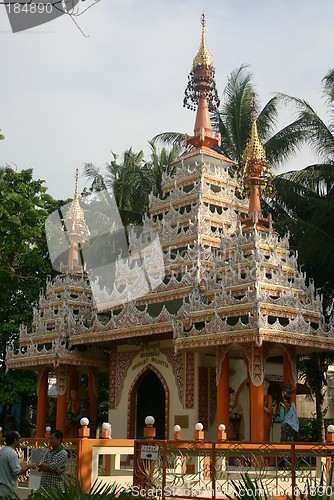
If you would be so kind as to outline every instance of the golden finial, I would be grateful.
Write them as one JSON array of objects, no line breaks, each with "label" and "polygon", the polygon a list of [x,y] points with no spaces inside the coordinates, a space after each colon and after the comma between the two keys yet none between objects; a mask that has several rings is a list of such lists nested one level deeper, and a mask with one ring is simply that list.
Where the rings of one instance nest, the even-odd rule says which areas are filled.
[{"label": "golden finial", "polygon": [[206,14],[203,12],[201,16],[201,20],[202,32],[201,41],[199,49],[193,61],[193,69],[194,69],[199,66],[204,65],[208,67],[213,66],[213,59],[208,49],[207,48],[205,34],[206,30],[207,32],[206,23]]},{"label": "golden finial", "polygon": [[253,96],[252,105],[252,125],[250,138],[247,142],[243,155],[243,159],[245,164],[250,160],[259,160],[266,161],[266,153],[264,148],[259,138],[258,133],[256,117],[255,95]]}]

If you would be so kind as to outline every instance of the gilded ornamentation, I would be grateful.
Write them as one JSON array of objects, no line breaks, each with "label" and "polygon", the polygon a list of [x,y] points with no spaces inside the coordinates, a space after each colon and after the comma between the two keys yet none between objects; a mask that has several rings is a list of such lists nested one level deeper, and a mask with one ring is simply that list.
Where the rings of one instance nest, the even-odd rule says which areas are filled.
[{"label": "gilded ornamentation", "polygon": [[61,396],[66,394],[67,389],[67,385],[68,371],[66,367],[59,367],[56,372],[56,376],[57,394]]},{"label": "gilded ornamentation", "polygon": [[195,371],[194,373],[195,367],[195,356],[193,352],[186,352],[185,360],[186,364],[186,374],[185,378],[186,382],[185,387],[185,408],[194,408],[194,387]]},{"label": "gilded ornamentation", "polygon": [[251,382],[256,386],[262,385],[264,378],[265,371],[264,370],[264,360],[263,346],[256,346],[255,343],[250,343],[248,344],[243,344],[242,349],[248,365],[248,371]]},{"label": "gilded ornamentation", "polygon": [[109,378],[110,382],[109,403],[109,408],[117,408],[119,403],[120,399],[125,378],[128,370],[134,358],[138,353],[137,351],[127,352],[116,352],[112,351],[110,358],[110,374]]},{"label": "gilded ornamentation", "polygon": [[174,349],[170,348],[162,348],[161,351],[166,357],[168,361],[172,368],[178,393],[179,399],[182,405],[184,405],[184,398],[185,366],[185,357],[184,353],[175,353]]}]

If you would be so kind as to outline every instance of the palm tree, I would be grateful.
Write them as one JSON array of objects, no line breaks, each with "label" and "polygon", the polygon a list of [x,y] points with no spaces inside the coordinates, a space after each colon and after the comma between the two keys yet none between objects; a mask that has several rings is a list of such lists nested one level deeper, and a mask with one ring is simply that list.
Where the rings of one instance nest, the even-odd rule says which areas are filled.
[{"label": "palm tree", "polygon": [[324,415],[324,407],[323,409],[325,393],[324,389],[327,385],[327,379],[326,374],[329,367],[334,362],[334,353],[323,353],[315,352],[308,355],[303,355],[298,357],[297,364],[298,372],[301,380],[307,384],[315,400],[316,408],[317,430],[317,436],[316,440],[321,442],[324,441],[325,436]]},{"label": "palm tree", "polygon": [[[295,97],[279,94],[278,98],[288,104],[296,107],[298,112],[296,121],[300,130],[305,134],[305,140],[309,145],[319,156],[319,163],[313,164],[299,171],[293,171],[282,174],[275,179],[276,195],[268,202],[276,220],[276,227],[281,233],[289,230],[291,246],[298,250],[300,260],[303,264],[308,275],[314,279],[315,286],[322,291],[324,315],[328,319],[333,318],[334,310],[334,158],[334,72],[332,68],[323,79],[323,94],[328,107],[329,121],[327,125],[306,101]],[[300,375],[310,388],[311,394],[315,397],[318,428],[318,440],[322,441],[324,437],[324,388],[327,384],[326,375],[327,369],[334,359],[334,353],[313,353],[299,358],[298,367]]]},{"label": "palm tree", "polygon": [[136,153],[131,148],[125,151],[123,155],[123,160],[119,163],[118,155],[112,153],[113,158],[111,162],[107,164],[105,173],[103,173],[92,164],[86,164],[84,170],[85,175],[91,182],[91,186],[89,190],[92,192],[104,189],[108,191],[113,195],[125,227],[131,224],[141,224],[142,216],[148,211],[149,195],[152,191],[154,195],[162,196],[162,182],[163,174],[172,175],[175,169],[174,162],[179,157],[179,149],[173,146],[169,151],[165,148],[158,150],[157,145],[149,142],[151,152],[149,160],[145,161],[143,151]]},{"label": "palm tree", "polygon": [[175,145],[170,149],[164,147],[160,150],[158,150],[157,145],[153,141],[149,141],[149,145],[151,150],[150,155],[150,159],[146,165],[150,168],[151,176],[151,185],[153,194],[156,196],[163,197],[162,188],[162,180],[164,174],[171,176],[175,174],[175,166],[174,162],[176,161],[180,154],[180,148]]},{"label": "palm tree", "polygon": [[299,171],[293,171],[282,174],[276,179],[276,194],[270,205],[275,212],[279,227],[290,230],[292,243],[299,253],[300,258],[309,274],[315,279],[316,286],[321,288],[325,302],[324,312],[328,319],[333,314],[334,262],[334,72],[332,68],[323,79],[323,94],[328,107],[329,122],[328,126],[305,100],[281,94],[276,96],[288,104],[296,107],[298,113],[296,121],[300,130],[304,133],[306,142],[319,156],[319,163],[310,165]]},{"label": "palm tree", "polygon": [[290,247],[298,251],[299,259],[306,271],[308,276],[314,279],[316,288],[320,288],[323,297],[324,313],[327,320],[333,315],[334,281],[334,173],[333,167],[320,166],[324,175],[317,175],[318,182],[316,183],[315,169],[313,165],[298,172],[290,172],[282,174],[274,180],[275,196],[271,199],[266,201],[268,205],[267,211],[272,213],[276,229],[282,234],[290,232]]},{"label": "palm tree", "polygon": [[150,187],[149,182],[148,168],[145,164],[143,151],[136,153],[130,148],[124,152],[122,161],[120,163],[118,155],[112,152],[112,161],[106,165],[105,173],[103,173],[96,167],[90,163],[85,165],[84,170],[84,174],[91,181],[90,192],[105,190],[113,196],[121,216],[124,226],[134,223],[135,224],[141,222],[142,213],[146,210],[148,201],[148,195]]},{"label": "palm tree", "polygon": [[[328,108],[329,121],[327,125],[313,109],[308,102],[302,99],[278,93],[277,97],[289,105],[295,106],[298,112],[297,119],[301,129],[306,135],[305,139],[312,149],[319,155],[320,163],[309,166],[307,170],[304,169],[302,176],[294,177],[298,179],[303,179],[307,178],[307,182],[322,192],[324,187],[328,192],[328,187],[332,187],[333,179],[331,175],[327,178],[330,170],[334,164],[334,69],[331,69],[322,80],[323,84],[323,95]],[[325,185],[329,180],[329,185]]]}]

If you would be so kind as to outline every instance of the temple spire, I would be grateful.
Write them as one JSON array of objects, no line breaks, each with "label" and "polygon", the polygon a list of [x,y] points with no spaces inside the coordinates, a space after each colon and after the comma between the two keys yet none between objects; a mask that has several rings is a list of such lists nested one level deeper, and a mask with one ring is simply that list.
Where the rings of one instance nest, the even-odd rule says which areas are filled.
[{"label": "temple spire", "polygon": [[79,171],[80,170],[76,169],[75,178],[75,187],[74,200],[79,200],[79,192],[78,183],[79,175]]},{"label": "temple spire", "polygon": [[88,241],[90,233],[85,220],[84,212],[81,207],[79,201],[79,193],[78,184],[79,172],[77,168],[75,175],[75,189],[73,201],[71,203],[67,212],[64,217],[65,226],[65,230],[70,244],[68,260],[68,272],[71,273],[84,271],[84,263],[80,261],[79,255],[83,244]]},{"label": "temple spire", "polygon": [[252,124],[250,137],[246,145],[243,156],[244,170],[244,184],[249,188],[249,200],[248,217],[243,220],[244,226],[248,227],[254,224],[259,228],[265,229],[270,225],[271,215],[267,218],[263,218],[260,199],[260,190],[266,188],[271,177],[268,166],[265,150],[259,138],[257,126],[255,104],[255,98],[253,98],[252,115]]},{"label": "temple spire", "polygon": [[200,46],[198,51],[193,61],[192,69],[188,77],[188,84],[185,92],[184,105],[190,109],[197,110],[193,137],[186,136],[186,145],[191,144],[197,149],[202,148],[210,148],[215,144],[220,145],[220,133],[215,137],[212,133],[209,111],[219,106],[219,100],[214,78],[215,72],[212,56],[207,48],[205,35],[206,29],[206,18],[204,12],[201,17],[201,22],[202,30]]}]

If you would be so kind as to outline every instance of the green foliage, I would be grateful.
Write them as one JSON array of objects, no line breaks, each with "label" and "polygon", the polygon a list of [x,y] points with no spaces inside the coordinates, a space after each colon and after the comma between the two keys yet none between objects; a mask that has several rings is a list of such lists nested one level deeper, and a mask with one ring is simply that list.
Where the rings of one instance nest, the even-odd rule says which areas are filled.
[{"label": "green foliage", "polygon": [[242,473],[240,481],[231,481],[234,491],[233,497],[226,493],[227,498],[231,500],[246,500],[250,499],[257,500],[270,500],[270,495],[267,488],[262,481],[259,481],[253,478],[247,473]]},{"label": "green foliage", "polygon": [[174,171],[175,167],[173,163],[178,156],[179,152],[178,148],[174,147],[170,150],[163,148],[159,151],[155,144],[150,142],[151,153],[148,161],[145,160],[143,151],[136,153],[131,148],[125,151],[120,159],[115,153],[112,153],[112,161],[107,165],[104,174],[92,164],[86,164],[84,172],[86,176],[91,182],[90,192],[97,192],[105,189],[111,193],[115,200],[123,223],[125,227],[131,224],[141,224],[143,215],[148,211],[149,195],[152,192],[156,195],[162,196],[162,178],[164,173],[171,175]]},{"label": "green foliage", "polygon": [[[275,181],[275,196],[268,202],[270,211],[276,221],[275,227],[282,235],[289,231],[291,248],[298,250],[299,260],[307,274],[314,282],[314,288],[319,290],[322,294],[324,314],[327,320],[334,316],[334,153],[334,72],[332,68],[323,79],[323,95],[328,108],[328,125],[323,121],[313,109],[309,103],[302,99],[280,94],[279,98],[297,110],[296,128],[304,134],[305,140],[319,156],[319,163],[308,166],[301,170],[284,173],[277,177]],[[327,384],[326,375],[328,367],[334,360],[334,353],[314,353],[299,357],[298,368],[301,378],[307,383],[316,402],[316,420],[312,425],[312,431],[317,426],[317,432],[314,441],[322,441],[324,437],[323,404],[324,400],[324,388]],[[306,431],[311,431],[310,426]]]},{"label": "green foliage", "polygon": [[302,442],[317,442],[319,439],[319,428],[318,421],[316,418],[312,417],[312,418],[303,419],[299,419],[299,425],[300,423],[299,432],[299,440]]},{"label": "green foliage", "polygon": [[276,221],[275,227],[282,234],[289,231],[291,247],[298,250],[299,259],[308,275],[314,278],[315,288],[320,288],[324,299],[324,313],[328,317],[332,314],[334,281],[334,188],[334,171],[332,166],[326,165],[308,167],[298,172],[290,172],[277,177],[275,181],[275,196],[269,202],[271,212]]},{"label": "green foliage", "polygon": [[284,173],[277,179],[276,192],[273,208],[280,221],[278,227],[279,232],[290,230],[292,246],[298,250],[301,262],[305,265],[306,273],[314,278],[316,287],[324,294],[324,312],[328,317],[333,313],[334,287],[334,162],[334,69],[331,69],[323,79],[323,96],[328,109],[328,124],[324,122],[307,101],[295,97],[279,94],[281,100],[296,109],[299,129],[305,136],[305,140],[309,145],[319,156],[319,163],[308,166],[301,170]]},{"label": "green foliage", "polygon": [[46,489],[37,490],[37,491],[30,494],[28,498],[31,500],[61,500],[65,498],[69,500],[73,499],[78,500],[90,499],[109,500],[115,499],[124,500],[130,500],[132,497],[130,489],[120,486],[115,483],[111,484],[105,484],[95,481],[89,492],[85,492],[82,485],[78,480],[74,481],[69,481],[65,481],[63,490],[56,486]]},{"label": "green foliage", "polygon": [[60,206],[62,202],[54,200],[46,191],[43,180],[33,180],[33,171],[30,169],[17,172],[8,167],[0,168],[0,328],[0,401],[4,405],[20,400],[24,403],[33,399],[36,393],[36,375],[32,372],[12,371],[5,373],[5,361],[6,345],[17,346],[18,342],[20,324],[25,323],[29,329],[31,324],[33,305],[37,302],[41,290],[45,285],[46,277],[53,273],[48,254],[45,233],[45,222],[47,215]]},{"label": "green foliage", "polygon": [[0,400],[2,405],[9,404],[22,399],[22,397],[31,397],[36,395],[37,381],[35,372],[21,371],[17,371],[13,370],[8,373],[0,372]]}]

